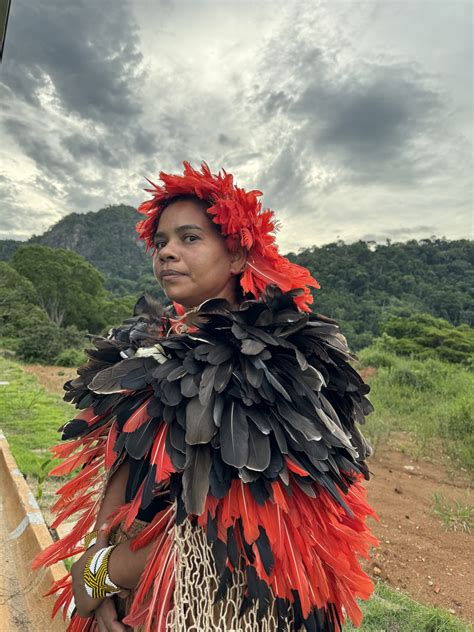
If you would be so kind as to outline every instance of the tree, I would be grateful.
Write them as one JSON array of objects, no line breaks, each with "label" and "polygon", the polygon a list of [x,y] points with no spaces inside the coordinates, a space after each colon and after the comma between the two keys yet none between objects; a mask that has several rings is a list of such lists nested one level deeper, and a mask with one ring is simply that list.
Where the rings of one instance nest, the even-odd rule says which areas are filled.
[{"label": "tree", "polygon": [[79,255],[71,251],[46,247],[38,245],[23,245],[16,251],[11,261],[12,267],[20,274],[32,283],[38,297],[39,303],[46,311],[51,321],[58,326],[74,325],[81,329],[86,329],[92,332],[98,332],[104,327],[105,322],[101,312],[101,304],[106,295],[103,278],[99,271]]},{"label": "tree", "polygon": [[47,313],[39,304],[39,300],[33,284],[5,262],[0,262],[0,336],[4,339],[13,339],[18,338],[22,330],[33,324],[41,325],[49,322]]},{"label": "tree", "polygon": [[456,327],[444,319],[434,317],[425,313],[418,313],[405,317],[391,316],[385,323],[383,327],[384,333],[378,340],[378,346],[400,355],[412,355],[425,358],[432,357],[449,362],[466,364],[472,366],[474,362],[474,329],[465,324]]}]

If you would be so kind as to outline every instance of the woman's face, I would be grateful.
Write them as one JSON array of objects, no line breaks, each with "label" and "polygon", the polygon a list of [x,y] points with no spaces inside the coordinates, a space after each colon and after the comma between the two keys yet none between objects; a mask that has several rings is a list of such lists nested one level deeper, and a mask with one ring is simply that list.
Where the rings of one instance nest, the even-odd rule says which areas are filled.
[{"label": "woman's face", "polygon": [[196,307],[206,300],[218,297],[227,299],[231,303],[236,303],[236,277],[242,269],[245,259],[241,250],[230,254],[225,241],[203,207],[197,202],[186,200],[172,203],[162,211],[154,238],[156,249],[153,261],[153,271],[168,298],[188,308]]}]

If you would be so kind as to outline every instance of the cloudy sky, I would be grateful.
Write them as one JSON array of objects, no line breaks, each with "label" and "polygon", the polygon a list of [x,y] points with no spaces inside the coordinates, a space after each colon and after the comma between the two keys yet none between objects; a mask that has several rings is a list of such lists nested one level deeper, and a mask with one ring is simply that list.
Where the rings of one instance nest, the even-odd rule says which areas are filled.
[{"label": "cloudy sky", "polygon": [[263,205],[275,208],[282,224],[279,241],[283,251],[341,239],[403,240],[428,237],[473,238],[473,85],[472,2],[460,0],[351,1],[199,0],[75,0],[12,0],[3,64],[0,68],[1,132],[0,155],[0,238],[24,239],[42,232],[68,213],[94,211],[116,202],[137,205],[144,197],[145,175],[153,179],[160,170],[178,171],[184,158],[195,164],[205,159],[214,171],[222,167],[235,174],[238,185],[264,190]]}]

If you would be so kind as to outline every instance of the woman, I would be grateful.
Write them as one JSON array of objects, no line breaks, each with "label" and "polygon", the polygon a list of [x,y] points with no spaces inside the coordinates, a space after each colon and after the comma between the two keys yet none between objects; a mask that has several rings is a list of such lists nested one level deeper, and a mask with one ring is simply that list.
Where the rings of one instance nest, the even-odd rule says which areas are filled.
[{"label": "woman", "polygon": [[[162,185],[152,185],[153,198],[138,209],[147,216],[138,226],[139,235],[154,252],[153,271],[179,314],[173,319],[142,303],[137,314],[109,339],[96,338],[89,362],[67,386],[66,398],[83,411],[63,429],[63,438],[74,439],[55,451],[66,460],[52,472],[60,475],[82,466],[75,478],[63,487],[57,523],[78,510],[79,519],[71,534],[45,551],[35,564],[51,563],[87,549],[71,570],[76,609],[68,630],[122,631],[129,626],[147,631],[224,630],[339,630],[347,615],[357,626],[362,618],[354,597],[369,598],[373,585],[356,560],[376,543],[363,521],[372,511],[366,503],[360,479],[369,475],[364,461],[370,450],[356,426],[372,408],[365,396],[369,390],[348,363],[351,357],[334,321],[308,312],[312,297],[308,286],[319,287],[308,271],[280,256],[275,243],[273,213],[261,209],[257,192],[236,187],[230,174],[213,175],[205,164],[199,172],[186,163],[183,175],[160,174]],[[56,608],[67,610],[71,600],[71,580],[68,576],[51,590],[60,592]]]}]

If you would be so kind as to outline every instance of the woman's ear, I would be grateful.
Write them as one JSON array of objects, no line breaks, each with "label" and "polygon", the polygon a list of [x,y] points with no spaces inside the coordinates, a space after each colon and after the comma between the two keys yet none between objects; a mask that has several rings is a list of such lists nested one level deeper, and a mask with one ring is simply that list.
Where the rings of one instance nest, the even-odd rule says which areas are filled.
[{"label": "woman's ear", "polygon": [[245,250],[239,245],[231,254],[231,274],[237,275],[241,273],[245,267],[247,260],[247,251]]}]

